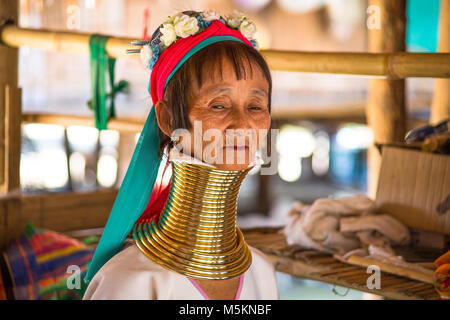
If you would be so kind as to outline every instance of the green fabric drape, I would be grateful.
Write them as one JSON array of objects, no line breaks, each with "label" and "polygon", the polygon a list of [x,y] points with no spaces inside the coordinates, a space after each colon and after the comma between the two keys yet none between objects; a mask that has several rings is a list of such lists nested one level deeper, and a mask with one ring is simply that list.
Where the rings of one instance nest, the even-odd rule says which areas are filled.
[{"label": "green fabric drape", "polygon": [[[95,34],[92,34],[89,40],[90,52],[91,82],[92,86],[92,98],[88,103],[89,108],[94,112],[95,125],[97,129],[102,130],[107,129],[107,123],[108,119],[116,116],[115,107],[115,95],[119,92],[126,92],[128,89],[128,81],[122,80],[117,84],[114,83],[115,79],[115,65],[116,59],[108,56],[106,52],[106,43],[109,37]],[[111,93],[107,94],[106,91],[106,72],[108,72]],[[106,107],[108,97],[110,99],[109,108],[107,111]]]}]

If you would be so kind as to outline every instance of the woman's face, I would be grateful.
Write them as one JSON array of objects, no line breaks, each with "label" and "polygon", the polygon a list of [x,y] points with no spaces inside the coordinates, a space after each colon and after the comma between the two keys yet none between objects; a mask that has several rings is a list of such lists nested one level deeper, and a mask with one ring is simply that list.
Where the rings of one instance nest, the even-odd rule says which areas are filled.
[{"label": "woman's face", "polygon": [[188,117],[192,126],[190,130],[190,141],[184,141],[184,136],[180,143],[183,148],[183,152],[188,153],[223,170],[241,170],[246,168],[254,158],[256,152],[262,144],[270,127],[271,118],[268,108],[268,95],[269,85],[258,66],[254,63],[251,74],[248,65],[244,66],[246,78],[237,80],[233,67],[228,59],[223,59],[222,64],[223,78],[218,74],[211,77],[205,75],[201,88],[194,84],[193,92],[188,103]]}]

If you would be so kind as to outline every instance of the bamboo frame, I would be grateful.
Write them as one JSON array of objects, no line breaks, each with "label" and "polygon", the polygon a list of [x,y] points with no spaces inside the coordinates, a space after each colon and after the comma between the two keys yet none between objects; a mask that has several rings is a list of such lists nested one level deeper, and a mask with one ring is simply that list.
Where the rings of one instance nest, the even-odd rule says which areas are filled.
[{"label": "bamboo frame", "polygon": [[[367,123],[373,131],[374,143],[388,143],[396,141],[402,141],[406,132],[406,120],[407,116],[405,98],[405,79],[390,78],[386,79],[369,79],[366,112]],[[368,31],[368,51],[373,53],[382,54],[404,54],[406,47],[406,0],[387,1],[383,0],[369,0],[368,5],[378,7],[380,11],[380,24],[379,28],[370,28]],[[375,200],[379,173],[381,162],[381,157],[377,149],[373,145],[368,148],[367,155],[368,172],[367,187],[367,195]],[[421,63],[419,61],[416,65],[420,67]]]},{"label": "bamboo frame", "polygon": [[[395,79],[410,77],[423,77],[450,78],[450,53],[407,53],[403,52],[391,53],[361,53],[339,52],[306,52],[271,50],[260,50],[272,70],[315,73],[346,74],[365,76],[385,77]],[[41,29],[34,29],[20,28],[13,25],[6,25],[0,31],[0,41],[9,46],[17,48],[23,46],[35,47],[40,49],[80,53],[89,53],[89,40],[90,34],[84,33],[53,31]],[[126,49],[137,48],[129,45],[131,38],[117,37],[111,37],[106,44],[106,52],[113,57],[125,56]]]},{"label": "bamboo frame", "polygon": [[0,198],[0,251],[3,250],[9,241],[22,233],[28,221],[32,221],[33,225],[43,228],[61,232],[90,228],[95,228],[105,225],[118,192],[118,189],[101,189],[96,191],[84,192],[72,192],[25,195],[15,194]]},{"label": "bamboo frame", "polygon": [[[94,122],[92,117],[88,117],[71,115],[54,114],[38,113],[22,113],[22,123],[30,123],[53,124],[60,125],[65,127],[75,125],[83,126],[94,127]],[[124,132],[135,133],[141,132],[144,125],[145,120],[133,119],[117,119],[113,118],[113,119],[108,120],[108,129],[112,130],[116,130],[120,132]]]},{"label": "bamboo frame", "polygon": [[[431,106],[430,119],[430,123],[435,124],[450,117],[450,79],[436,79],[433,95],[433,100]],[[450,0],[441,0],[440,5],[439,32],[439,43],[438,50],[441,52],[450,52]]]}]

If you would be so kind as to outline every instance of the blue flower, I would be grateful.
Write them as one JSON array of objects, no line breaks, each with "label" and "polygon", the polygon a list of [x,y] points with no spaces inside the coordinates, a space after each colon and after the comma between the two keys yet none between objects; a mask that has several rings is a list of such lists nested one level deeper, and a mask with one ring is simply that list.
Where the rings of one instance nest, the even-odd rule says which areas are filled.
[{"label": "blue flower", "polygon": [[209,25],[210,27],[211,21],[204,21],[202,17],[200,16],[202,15],[198,15],[196,18],[198,21],[200,26],[204,29],[206,29]]},{"label": "blue flower", "polygon": [[159,53],[157,53],[153,55],[148,67],[149,67],[150,70],[153,69],[153,68],[157,61],[159,57]]}]

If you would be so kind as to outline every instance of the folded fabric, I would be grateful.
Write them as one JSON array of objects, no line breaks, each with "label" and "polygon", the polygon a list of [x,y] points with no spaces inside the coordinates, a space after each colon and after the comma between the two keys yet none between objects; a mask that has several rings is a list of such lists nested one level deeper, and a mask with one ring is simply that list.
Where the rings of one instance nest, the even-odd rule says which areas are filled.
[{"label": "folded fabric", "polygon": [[287,223],[283,230],[289,245],[296,244],[305,247],[343,256],[347,253],[362,249],[363,253],[369,254],[369,248],[379,254],[390,256],[394,254],[390,244],[406,245],[410,243],[410,234],[408,228],[391,216],[384,214],[375,214],[376,205],[372,200],[362,194],[338,199],[318,199],[311,205],[306,205],[298,201],[294,202],[286,218]]},{"label": "folded fabric", "polygon": [[434,262],[437,268],[434,273],[434,283],[436,291],[438,292],[443,300],[450,300],[450,250],[438,258]]},{"label": "folded fabric", "polygon": [[[23,235],[12,241],[10,245],[2,255],[0,262],[1,277],[0,282],[0,299],[32,300],[43,299],[59,300],[74,299],[81,299],[87,286],[83,280],[88,264],[92,258],[93,252],[84,243],[53,231],[34,228],[29,222]],[[68,284],[72,280],[71,275],[77,276],[78,271],[80,281],[73,280],[73,286]]]}]

